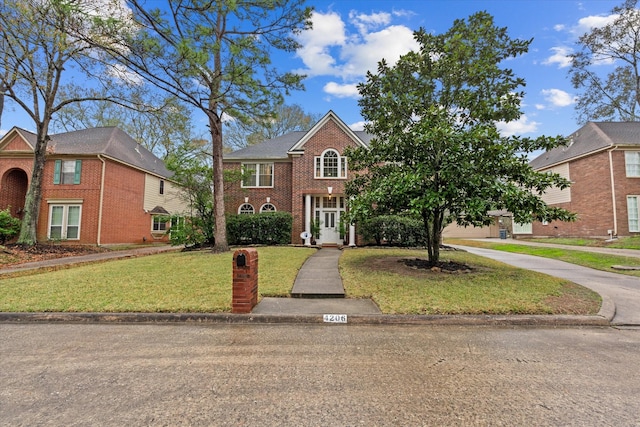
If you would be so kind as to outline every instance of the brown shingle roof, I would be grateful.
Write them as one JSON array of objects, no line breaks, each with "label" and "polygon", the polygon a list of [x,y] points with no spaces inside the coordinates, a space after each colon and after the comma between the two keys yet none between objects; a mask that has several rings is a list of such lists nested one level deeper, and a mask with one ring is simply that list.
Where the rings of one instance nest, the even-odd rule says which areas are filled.
[{"label": "brown shingle roof", "polygon": [[589,122],[568,137],[569,141],[569,145],[557,147],[542,154],[529,163],[532,168],[538,170],[547,168],[570,160],[576,158],[595,153],[601,150],[609,148],[617,145],[631,146],[640,146],[640,122]]}]

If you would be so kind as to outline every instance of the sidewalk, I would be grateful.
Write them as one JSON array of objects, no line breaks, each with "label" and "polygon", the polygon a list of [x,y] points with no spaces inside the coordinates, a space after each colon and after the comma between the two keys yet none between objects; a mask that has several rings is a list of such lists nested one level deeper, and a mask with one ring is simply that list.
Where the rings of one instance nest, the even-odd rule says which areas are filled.
[{"label": "sidewalk", "polygon": [[167,245],[161,246],[149,246],[127,250],[115,250],[111,252],[103,252],[85,255],[58,258],[20,264],[3,268],[0,268],[0,279],[3,275],[7,275],[32,270],[53,270],[70,266],[86,264],[110,260],[127,258],[150,255],[164,252],[177,251],[182,249],[179,247]]}]

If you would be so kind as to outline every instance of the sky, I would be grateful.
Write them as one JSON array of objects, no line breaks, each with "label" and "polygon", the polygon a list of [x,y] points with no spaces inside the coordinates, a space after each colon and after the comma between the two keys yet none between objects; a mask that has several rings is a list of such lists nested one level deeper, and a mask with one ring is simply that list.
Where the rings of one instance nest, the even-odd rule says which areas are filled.
[{"label": "sky", "polygon": [[[622,4],[623,0],[612,1],[606,0],[487,0],[332,0],[311,0],[306,3],[314,8],[313,29],[300,35],[299,40],[303,47],[294,53],[278,53],[273,55],[272,62],[282,71],[293,71],[308,75],[304,82],[306,90],[293,93],[284,100],[288,104],[298,104],[308,113],[323,115],[332,109],[353,130],[361,130],[364,124],[358,105],[357,84],[364,81],[367,70],[376,71],[377,63],[384,58],[391,65],[403,54],[416,47],[412,32],[422,28],[437,35],[446,32],[456,19],[465,19],[477,11],[486,11],[494,17],[496,26],[507,27],[510,38],[533,39],[527,53],[504,64],[526,81],[525,96],[522,102],[523,115],[519,120],[501,128],[503,135],[519,135],[527,137],[569,135],[579,128],[574,108],[577,92],[572,86],[568,76],[569,62],[567,55],[578,49],[577,38],[594,26],[602,25],[611,20],[610,11],[614,7]],[[6,102],[0,136],[15,125],[33,131],[35,126],[16,106]]]}]

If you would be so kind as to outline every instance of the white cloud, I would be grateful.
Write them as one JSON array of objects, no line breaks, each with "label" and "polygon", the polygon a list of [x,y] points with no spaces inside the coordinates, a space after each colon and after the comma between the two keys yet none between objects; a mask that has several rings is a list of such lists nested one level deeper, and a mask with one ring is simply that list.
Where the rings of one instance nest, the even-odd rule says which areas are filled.
[{"label": "white cloud", "polygon": [[144,84],[144,79],[140,75],[133,72],[129,70],[121,64],[114,64],[107,69],[107,73],[111,76],[116,78],[120,80],[126,84],[138,86]]},{"label": "white cloud", "polygon": [[359,121],[349,125],[349,128],[354,131],[360,131],[364,130],[364,125],[367,123],[364,121]]},{"label": "white cloud", "polygon": [[552,106],[557,107],[565,107],[574,104],[577,98],[564,91],[559,89],[543,89],[541,92],[547,102],[549,102]]},{"label": "white cloud", "polygon": [[338,13],[332,12],[323,13],[315,11],[312,16],[313,26],[311,30],[302,33],[298,39],[302,46],[295,54],[303,61],[305,68],[294,71],[312,77],[324,76],[342,79],[342,82],[331,82],[324,87],[326,93],[340,97],[357,97],[356,83],[364,80],[367,71],[375,72],[378,62],[384,58],[390,66],[396,63],[401,55],[418,48],[418,43],[413,39],[413,30],[401,25],[390,25],[394,16],[407,16],[408,12],[363,14],[353,11],[349,13],[349,20],[347,24]]},{"label": "white cloud", "polygon": [[357,11],[350,11],[349,16],[350,22],[356,27],[361,34],[365,34],[372,29],[387,25],[391,22],[391,14],[383,12],[379,13],[373,13],[369,15],[355,12]]},{"label": "white cloud", "polygon": [[571,30],[575,35],[580,36],[585,33],[589,32],[594,28],[599,28],[611,23],[620,16],[614,13],[614,15],[602,16],[603,15],[593,16],[589,16],[579,19],[578,24]]},{"label": "white cloud", "polygon": [[553,47],[549,49],[555,53],[542,62],[543,64],[548,65],[558,64],[558,68],[565,68],[571,66],[571,59],[569,55],[572,53],[572,49],[568,47],[558,46],[560,47]]},{"label": "white cloud", "polygon": [[356,84],[341,84],[334,82],[328,82],[323,88],[324,92],[330,95],[340,98],[355,98],[359,97],[359,93]]},{"label": "white cloud", "polygon": [[9,130],[1,129],[0,130],[0,137],[3,137],[8,131]]},{"label": "white cloud", "polygon": [[502,136],[508,136],[519,135],[536,132],[540,123],[534,121],[530,121],[526,115],[522,115],[517,121],[513,121],[508,123],[502,122],[495,123]]}]

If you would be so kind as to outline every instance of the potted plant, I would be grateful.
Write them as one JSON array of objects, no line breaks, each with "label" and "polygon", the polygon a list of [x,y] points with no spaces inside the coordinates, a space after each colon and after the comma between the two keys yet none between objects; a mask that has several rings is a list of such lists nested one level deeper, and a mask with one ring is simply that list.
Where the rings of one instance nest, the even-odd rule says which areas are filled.
[{"label": "potted plant", "polygon": [[322,222],[318,220],[318,221],[312,219],[310,222],[311,244],[314,245],[316,244],[316,239],[319,238],[320,234],[321,226]]}]

